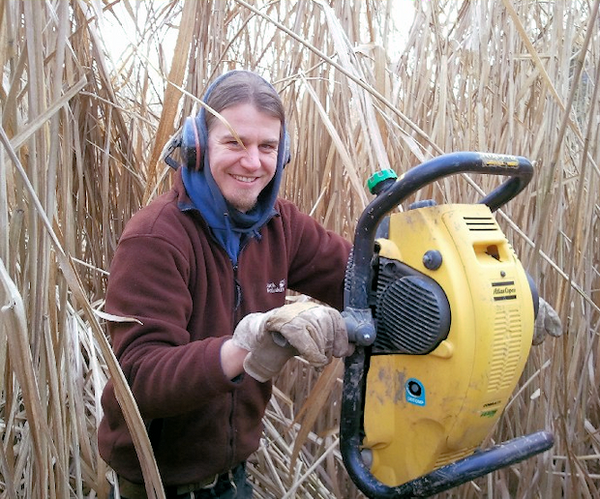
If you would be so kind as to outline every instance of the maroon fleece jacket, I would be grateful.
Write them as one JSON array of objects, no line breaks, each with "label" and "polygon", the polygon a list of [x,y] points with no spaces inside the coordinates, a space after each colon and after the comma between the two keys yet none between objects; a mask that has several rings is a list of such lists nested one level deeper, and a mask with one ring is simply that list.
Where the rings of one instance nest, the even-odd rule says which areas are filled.
[{"label": "maroon fleece jacket", "polygon": [[[114,349],[147,426],[163,482],[167,485],[194,483],[227,470],[248,458],[258,447],[262,431],[262,418],[271,394],[271,384],[258,382],[246,374],[233,381],[225,377],[220,364],[220,347],[231,336],[238,321],[248,313],[268,310],[283,305],[288,288],[310,296],[341,309],[345,268],[351,244],[340,236],[326,230],[288,201],[279,199],[274,208],[279,212],[260,231],[260,237],[248,240],[235,267],[224,250],[214,240],[199,213],[194,211],[177,172],[174,187],[131,218],[121,238],[111,266],[105,309],[110,314],[135,318],[141,322],[110,322],[108,327]],[[98,434],[100,455],[119,474],[132,482],[143,483],[142,473],[129,432],[109,381],[102,396],[103,415]]]}]

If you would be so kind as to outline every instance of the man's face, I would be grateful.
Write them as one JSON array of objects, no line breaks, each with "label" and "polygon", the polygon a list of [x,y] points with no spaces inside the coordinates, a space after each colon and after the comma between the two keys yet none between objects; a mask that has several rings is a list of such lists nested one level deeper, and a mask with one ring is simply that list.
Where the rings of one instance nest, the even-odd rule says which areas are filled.
[{"label": "man's face", "polygon": [[260,193],[273,177],[276,169],[281,124],[279,120],[256,109],[252,104],[247,103],[226,108],[220,113],[236,132],[243,143],[243,147],[235,138],[228,127],[219,120],[215,120],[208,136],[208,157],[212,175],[222,194],[229,203],[241,212],[247,212],[254,206]]}]

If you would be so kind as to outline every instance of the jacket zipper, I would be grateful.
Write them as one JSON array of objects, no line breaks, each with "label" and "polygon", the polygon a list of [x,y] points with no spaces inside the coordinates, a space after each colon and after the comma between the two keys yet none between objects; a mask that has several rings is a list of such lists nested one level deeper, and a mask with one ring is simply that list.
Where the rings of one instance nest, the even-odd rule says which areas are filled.
[{"label": "jacket zipper", "polygon": [[[231,469],[235,463],[234,461],[236,442],[236,429],[234,424],[236,407],[236,392],[235,390],[231,392],[231,405],[229,417],[229,427],[228,444],[229,454],[227,458],[227,469]],[[234,263],[233,268],[234,294],[233,309],[232,311],[233,317],[232,323],[236,325],[236,321],[239,308],[241,304],[242,295],[241,288],[238,278],[238,265]]]},{"label": "jacket zipper", "polygon": [[[236,390],[231,392],[231,407],[229,417],[229,447],[228,445],[229,453],[227,460],[227,469],[231,469],[236,464],[234,461],[236,442],[236,429],[234,424],[236,408]],[[242,300],[242,290],[238,278],[238,263],[232,263],[234,287],[233,311],[232,324],[237,324],[238,315]],[[241,241],[237,259],[239,263],[242,252],[249,240],[248,238],[245,238]]]}]

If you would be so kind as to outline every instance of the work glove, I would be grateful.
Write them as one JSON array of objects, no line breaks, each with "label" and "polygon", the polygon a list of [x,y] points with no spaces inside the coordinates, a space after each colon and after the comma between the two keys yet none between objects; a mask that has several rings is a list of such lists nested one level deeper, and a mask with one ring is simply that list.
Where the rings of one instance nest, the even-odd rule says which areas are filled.
[{"label": "work glove", "polygon": [[333,308],[310,302],[297,302],[262,313],[249,314],[241,320],[234,331],[233,340],[234,344],[249,351],[244,361],[244,370],[251,376],[259,381],[264,382],[278,374],[289,359],[297,355],[303,358],[315,368],[320,368],[328,364],[333,356],[341,357],[350,353],[344,321],[340,313]]},{"label": "work glove", "polygon": [[560,337],[562,334],[562,324],[560,318],[555,310],[540,296],[538,312],[534,326],[534,333],[532,341],[532,345],[538,345],[542,343],[548,334],[549,335],[555,337]]}]

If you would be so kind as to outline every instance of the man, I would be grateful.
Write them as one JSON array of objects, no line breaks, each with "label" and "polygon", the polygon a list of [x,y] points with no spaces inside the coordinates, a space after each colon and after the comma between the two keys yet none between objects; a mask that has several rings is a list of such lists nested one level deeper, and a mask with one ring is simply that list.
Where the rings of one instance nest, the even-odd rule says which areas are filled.
[{"label": "man", "polygon": [[[204,109],[184,126],[184,151],[190,159],[176,172],[173,188],[136,214],[127,225],[112,262],[106,298],[106,312],[140,321],[109,323],[114,351],[128,380],[147,428],[168,498],[251,497],[252,493],[245,477],[244,461],[257,449],[262,430],[261,421],[271,394],[271,380],[294,355],[300,355],[317,368],[348,352],[347,336],[341,314],[344,274],[351,243],[324,228],[287,201],[277,198],[284,166],[289,159],[284,111],[279,95],[267,81],[248,71],[232,71],[216,80],[202,99],[218,116]],[[99,429],[99,446],[102,457],[118,473],[120,494],[127,499],[145,497],[142,474],[135,450],[110,381],[101,397],[105,415]],[[284,304],[288,288],[307,295],[331,306],[308,303]]]}]

